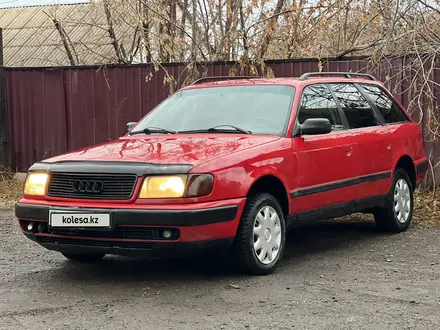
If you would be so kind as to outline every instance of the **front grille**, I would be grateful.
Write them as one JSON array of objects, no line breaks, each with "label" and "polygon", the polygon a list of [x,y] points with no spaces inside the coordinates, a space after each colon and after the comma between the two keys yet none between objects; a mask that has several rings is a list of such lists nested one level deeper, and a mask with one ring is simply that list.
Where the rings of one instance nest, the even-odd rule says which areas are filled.
[{"label": "front grille", "polygon": [[88,240],[67,238],[63,238],[42,236],[37,236],[37,241],[40,243],[55,244],[72,245],[91,246],[96,247],[119,248],[132,248],[148,250],[152,250],[153,243],[148,242],[127,242],[107,241],[103,240],[99,241],[95,240]]},{"label": "front grille", "polygon": [[137,175],[123,175],[119,174],[111,175],[89,174],[64,174],[53,173],[51,175],[48,190],[48,196],[66,198],[91,199],[122,200],[130,199],[133,193],[136,183]]}]

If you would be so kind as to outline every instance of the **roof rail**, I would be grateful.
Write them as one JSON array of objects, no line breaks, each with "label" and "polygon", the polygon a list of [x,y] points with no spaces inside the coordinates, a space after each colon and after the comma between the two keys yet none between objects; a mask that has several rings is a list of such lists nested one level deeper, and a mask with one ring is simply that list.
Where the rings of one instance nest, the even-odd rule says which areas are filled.
[{"label": "roof rail", "polygon": [[207,77],[201,78],[197,80],[192,83],[193,85],[205,82],[224,81],[229,80],[248,79],[251,79],[260,78],[262,77],[254,76],[215,76],[213,77]]},{"label": "roof rail", "polygon": [[343,76],[349,79],[350,79],[354,76],[364,77],[368,78],[372,80],[377,80],[375,77],[369,74],[360,73],[344,72],[310,72],[302,75],[299,79],[301,81],[307,80],[309,77],[318,76]]}]

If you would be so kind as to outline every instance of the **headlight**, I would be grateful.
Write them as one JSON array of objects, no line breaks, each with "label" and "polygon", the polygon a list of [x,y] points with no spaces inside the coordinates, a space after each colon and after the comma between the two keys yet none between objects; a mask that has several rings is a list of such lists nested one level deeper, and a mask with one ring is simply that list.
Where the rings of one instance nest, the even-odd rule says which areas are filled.
[{"label": "headlight", "polygon": [[141,191],[139,197],[142,198],[174,198],[183,197],[185,190],[185,184],[186,178],[182,176],[159,176],[155,177],[148,177],[144,180]]},{"label": "headlight", "polygon": [[48,181],[48,177],[49,177],[48,173],[36,172],[32,172],[34,173],[29,173],[26,179],[24,190],[24,194],[27,195],[39,196],[43,196],[45,195],[46,187]]},{"label": "headlight", "polygon": [[198,197],[210,194],[213,188],[213,175],[203,174],[201,175],[187,175],[165,176],[154,176],[145,178],[139,196],[142,199],[165,198],[197,197]]}]

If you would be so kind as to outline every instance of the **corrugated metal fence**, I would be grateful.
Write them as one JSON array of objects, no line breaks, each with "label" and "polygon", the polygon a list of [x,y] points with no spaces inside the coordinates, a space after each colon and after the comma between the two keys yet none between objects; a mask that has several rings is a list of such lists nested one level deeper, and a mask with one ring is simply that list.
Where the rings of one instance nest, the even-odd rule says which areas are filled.
[{"label": "corrugated metal fence", "polygon": [[0,173],[3,166],[8,167],[11,162],[10,157],[9,130],[9,125],[7,103],[6,97],[5,78],[5,70],[2,68],[0,68]]},{"label": "corrugated metal fence", "polygon": [[[165,65],[157,71],[150,65],[115,67],[17,68],[5,68],[8,117],[10,132],[9,148],[11,158],[5,160],[9,166],[18,171],[26,171],[33,162],[71,150],[117,138],[125,133],[125,122],[138,120],[168,96],[170,91],[168,83],[164,83],[166,72],[177,80],[179,87],[187,76],[188,72],[185,64]],[[374,72],[384,82],[387,76],[393,78],[387,83],[400,100],[406,107],[411,97],[411,70],[398,73],[409,64],[410,58],[394,58],[385,62]],[[320,62],[316,60],[303,60],[299,61],[270,61],[266,63],[273,71],[276,77],[294,77],[306,72],[319,71]],[[343,61],[326,60],[322,71],[335,71],[370,72],[371,64],[368,60],[360,58],[351,58]],[[205,71],[208,76],[228,75],[234,63],[216,63],[205,67],[200,66],[200,71]],[[403,74],[409,79],[403,79]]]}]

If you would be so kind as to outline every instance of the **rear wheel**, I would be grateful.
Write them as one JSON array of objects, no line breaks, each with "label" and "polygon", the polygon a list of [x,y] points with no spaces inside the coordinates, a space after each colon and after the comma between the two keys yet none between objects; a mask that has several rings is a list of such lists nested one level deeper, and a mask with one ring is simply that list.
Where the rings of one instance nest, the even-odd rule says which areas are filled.
[{"label": "rear wheel", "polygon": [[281,208],[276,198],[269,194],[265,193],[258,193],[249,197],[243,212],[239,227],[231,251],[238,267],[245,272],[254,275],[264,275],[273,272],[282,256],[284,250],[286,229],[284,216]]},{"label": "rear wheel", "polygon": [[67,253],[62,253],[64,257],[65,257],[70,260],[77,262],[86,263],[91,263],[96,262],[102,259],[105,255],[106,254],[85,254]]},{"label": "rear wheel", "polygon": [[374,212],[374,216],[376,224],[381,230],[397,233],[405,231],[408,229],[412,220],[413,210],[413,188],[411,184],[411,181],[406,171],[401,168],[397,168],[394,175],[391,189],[386,199],[384,206],[376,209]]}]

